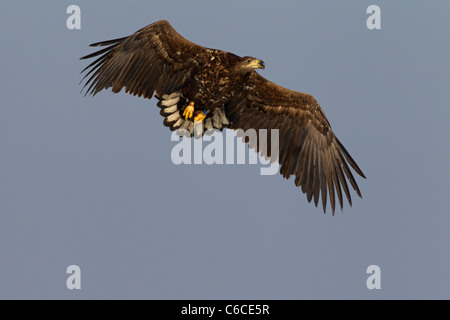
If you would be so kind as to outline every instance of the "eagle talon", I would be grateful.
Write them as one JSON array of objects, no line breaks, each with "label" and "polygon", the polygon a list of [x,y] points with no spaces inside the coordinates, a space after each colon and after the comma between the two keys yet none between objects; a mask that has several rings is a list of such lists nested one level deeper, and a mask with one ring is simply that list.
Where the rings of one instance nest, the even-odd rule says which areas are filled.
[{"label": "eagle talon", "polygon": [[195,122],[201,122],[206,118],[206,114],[202,111],[197,111],[195,116],[194,119]]},{"label": "eagle talon", "polygon": [[189,104],[185,109],[183,113],[183,115],[187,121],[190,117],[191,119],[194,113],[194,103],[193,101],[189,103]]}]

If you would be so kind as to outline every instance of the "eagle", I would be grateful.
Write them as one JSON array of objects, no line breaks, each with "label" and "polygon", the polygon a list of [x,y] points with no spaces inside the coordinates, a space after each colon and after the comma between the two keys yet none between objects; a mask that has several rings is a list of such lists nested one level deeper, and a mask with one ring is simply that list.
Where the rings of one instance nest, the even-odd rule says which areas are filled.
[{"label": "eagle", "polygon": [[269,81],[254,70],[266,68],[262,60],[248,56],[241,57],[229,52],[203,47],[184,38],[164,19],[142,28],[130,36],[91,44],[92,47],[107,46],[80,59],[97,58],[82,70],[85,94],[95,95],[102,90],[110,88],[114,94],[123,90],[127,93],[149,99],[154,97],[159,100],[157,104],[164,119],[163,124],[173,130],[184,130],[192,135],[197,124],[202,123],[200,135],[205,133],[204,129],[254,129],[259,137],[260,129],[272,130],[278,129],[279,151],[276,156],[271,154],[269,146],[264,150],[258,146],[253,146],[260,155],[279,163],[281,175],[287,179],[295,175],[295,185],[300,186],[309,203],[314,197],[314,205],[318,206],[320,195],[325,214],[328,194],[333,215],[335,214],[336,194],[342,211],[343,207],[343,190],[350,206],[352,202],[348,181],[358,196],[362,197],[350,167],[364,179],[364,174],[333,132],[323,110],[312,95],[287,89]]}]

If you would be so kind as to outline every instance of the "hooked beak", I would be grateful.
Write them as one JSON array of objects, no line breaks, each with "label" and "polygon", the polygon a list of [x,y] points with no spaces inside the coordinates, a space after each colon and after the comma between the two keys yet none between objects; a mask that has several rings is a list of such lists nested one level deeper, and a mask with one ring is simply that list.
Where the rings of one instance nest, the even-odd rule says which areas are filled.
[{"label": "hooked beak", "polygon": [[260,60],[258,60],[258,66],[259,68],[264,70],[265,69],[265,65],[264,61]]},{"label": "hooked beak", "polygon": [[250,68],[255,69],[263,69],[265,68],[265,64],[262,60],[256,59],[252,59],[250,63],[248,65]]}]

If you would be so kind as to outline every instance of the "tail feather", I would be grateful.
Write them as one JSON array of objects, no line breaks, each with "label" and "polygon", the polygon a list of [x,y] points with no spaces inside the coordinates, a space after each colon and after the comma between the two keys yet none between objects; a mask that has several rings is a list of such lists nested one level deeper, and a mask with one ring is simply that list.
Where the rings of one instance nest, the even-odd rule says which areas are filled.
[{"label": "tail feather", "polygon": [[206,131],[214,129],[222,130],[230,125],[230,122],[226,116],[224,107],[214,109],[214,111],[207,113],[204,121],[198,124],[194,122],[193,118],[186,120],[182,115],[182,114],[189,102],[182,94],[180,91],[176,91],[169,94],[165,94],[160,97],[159,96],[155,96],[159,101],[156,105],[161,108],[160,115],[164,117],[163,124],[171,129],[171,131],[178,130],[180,135],[184,135],[193,136],[197,138],[204,135]]}]

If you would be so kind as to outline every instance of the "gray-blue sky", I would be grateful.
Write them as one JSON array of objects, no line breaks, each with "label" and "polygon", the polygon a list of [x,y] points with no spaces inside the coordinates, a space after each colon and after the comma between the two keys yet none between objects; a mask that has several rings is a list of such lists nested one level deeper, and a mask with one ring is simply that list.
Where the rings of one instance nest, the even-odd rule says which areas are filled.
[{"label": "gray-blue sky", "polygon": [[[94,1],[48,1],[30,2],[4,1],[0,12],[2,53],[0,83],[0,147],[2,151],[0,171],[0,298],[202,298],[206,299],[395,298],[450,298],[449,210],[450,206],[449,170],[450,156],[449,106],[450,4],[446,1],[419,2],[397,1],[240,1]],[[333,217],[308,203],[300,190],[280,176],[260,176],[258,165],[173,165],[170,158],[170,131],[164,127],[155,101],[105,91],[93,98],[80,95],[79,73],[86,63],[77,59],[90,52],[89,43],[125,36],[159,19],[167,19],[185,37],[198,44],[264,59],[267,68],[261,74],[284,87],[313,94],[323,108],[335,132],[369,178],[357,180],[364,196]],[[65,268],[73,263],[82,267],[82,290],[67,290]],[[366,28],[366,7],[378,3],[382,12],[382,30],[371,31]],[[372,264],[381,266],[382,290],[367,290],[365,268]],[[66,29],[66,7],[71,4],[80,5],[82,13],[81,30]]]}]

